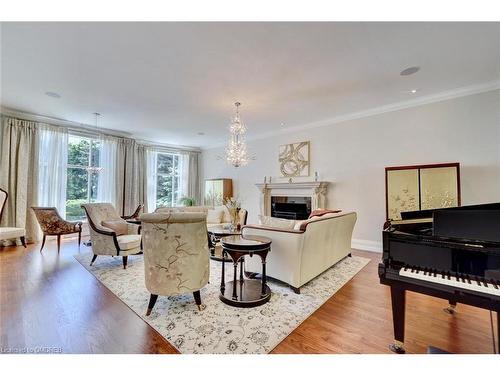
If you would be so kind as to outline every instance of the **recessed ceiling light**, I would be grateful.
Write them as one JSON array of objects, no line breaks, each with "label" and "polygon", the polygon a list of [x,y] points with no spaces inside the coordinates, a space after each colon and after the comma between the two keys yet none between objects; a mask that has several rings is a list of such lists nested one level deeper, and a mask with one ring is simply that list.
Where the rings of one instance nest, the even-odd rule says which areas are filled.
[{"label": "recessed ceiling light", "polygon": [[413,94],[417,93],[418,90],[417,89],[413,89],[409,91],[411,92],[409,93]]},{"label": "recessed ceiling light", "polygon": [[409,67],[400,72],[400,75],[403,76],[408,76],[414,74],[420,70],[420,67],[414,66],[413,67]]},{"label": "recessed ceiling light", "polygon": [[44,93],[46,94],[46,95],[53,98],[57,98],[57,99],[61,98],[61,95],[55,92],[48,91]]},{"label": "recessed ceiling light", "polygon": [[282,126],[285,126],[285,123],[283,122],[282,121],[280,125]]},{"label": "recessed ceiling light", "polygon": [[198,132],[197,134],[201,136],[205,135],[205,133],[203,132]]}]

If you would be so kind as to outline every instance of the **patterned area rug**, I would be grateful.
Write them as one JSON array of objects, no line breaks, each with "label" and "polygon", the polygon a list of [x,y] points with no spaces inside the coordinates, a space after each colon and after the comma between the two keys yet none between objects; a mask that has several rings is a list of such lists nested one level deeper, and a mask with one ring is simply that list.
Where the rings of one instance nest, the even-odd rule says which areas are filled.
[{"label": "patterned area rug", "polygon": [[[251,308],[238,308],[229,306],[218,300],[221,269],[221,262],[211,261],[210,283],[201,290],[202,302],[206,305],[206,309],[199,312],[191,294],[169,297],[160,296],[150,316],[145,316],[149,295],[144,283],[144,268],[142,256],[129,256],[128,267],[125,271],[122,267],[121,257],[98,257],[96,263],[90,268],[91,253],[74,256],[78,261],[102,283],[182,353],[198,353],[213,354],[226,353],[249,354],[268,353],[335,293],[368,263],[369,259],[354,256],[343,260],[301,288],[301,295],[296,295],[288,286],[276,281],[267,282],[273,292],[270,301],[262,306]],[[232,280],[232,267],[226,267],[227,273],[226,280]]]}]

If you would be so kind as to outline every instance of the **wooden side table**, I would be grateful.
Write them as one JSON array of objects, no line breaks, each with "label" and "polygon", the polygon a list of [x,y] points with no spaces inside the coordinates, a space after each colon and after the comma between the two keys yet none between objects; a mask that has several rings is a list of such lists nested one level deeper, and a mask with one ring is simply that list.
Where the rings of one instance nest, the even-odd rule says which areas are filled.
[{"label": "wooden side table", "polygon": [[[266,273],[266,258],[268,253],[271,249],[271,239],[263,236],[250,236],[234,235],[221,238],[222,252],[223,258],[226,254],[232,260],[234,269],[234,275],[232,281],[225,282],[225,262],[222,262],[222,269],[220,293],[219,297],[221,301],[231,306],[248,308],[259,306],[268,302],[271,296],[271,290],[267,284]],[[262,280],[243,279],[244,258],[245,254],[251,256],[256,255],[260,256],[262,263]],[[237,271],[238,263],[240,263],[239,281]]]}]

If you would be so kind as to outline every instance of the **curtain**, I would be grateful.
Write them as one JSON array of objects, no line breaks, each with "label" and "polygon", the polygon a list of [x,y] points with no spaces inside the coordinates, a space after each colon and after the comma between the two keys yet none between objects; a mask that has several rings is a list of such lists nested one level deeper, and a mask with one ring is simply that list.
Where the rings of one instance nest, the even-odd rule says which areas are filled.
[{"label": "curtain", "polygon": [[102,202],[107,202],[112,203],[116,208],[117,204],[117,190],[115,185],[117,169],[118,142],[116,138],[112,137],[100,137],[100,143],[99,166],[103,168],[98,177],[97,201]]},{"label": "curtain", "polygon": [[26,238],[30,241],[37,241],[39,237],[39,231],[35,216],[31,209],[37,202],[38,170],[38,131],[36,123],[9,117],[2,115],[0,134],[0,186],[9,193],[4,211],[1,226],[21,227],[26,229]]},{"label": "curtain", "polygon": [[147,163],[146,156],[147,150],[147,146],[137,144],[135,140],[127,139],[120,139],[117,145],[117,156],[116,181],[115,185],[116,191],[116,206],[118,211],[125,215],[129,215],[136,209],[139,204],[143,204],[147,205],[147,173],[146,175]]},{"label": "curtain", "polygon": [[200,189],[199,169],[198,157],[198,153],[191,152],[187,153],[180,154],[179,158],[180,162],[179,164],[180,172],[180,191],[179,196],[193,198],[197,204],[201,204]]},{"label": "curtain", "polygon": [[66,211],[67,162],[68,156],[68,132],[66,128],[50,126],[51,125],[40,124],[39,129],[39,151],[38,155],[39,159],[38,167],[39,171],[39,181],[37,185],[38,191],[38,205],[46,207],[56,207],[62,217],[65,217]]},{"label": "curtain", "polygon": [[146,179],[146,192],[147,199],[145,208],[147,212],[152,212],[156,209],[157,187],[157,152],[151,149],[146,149],[146,174],[145,172]]}]

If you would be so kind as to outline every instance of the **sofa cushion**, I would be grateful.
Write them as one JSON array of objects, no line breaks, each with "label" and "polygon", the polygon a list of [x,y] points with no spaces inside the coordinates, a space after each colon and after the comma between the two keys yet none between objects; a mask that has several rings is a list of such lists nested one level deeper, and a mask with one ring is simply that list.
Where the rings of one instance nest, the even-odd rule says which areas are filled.
[{"label": "sofa cushion", "polygon": [[12,239],[20,237],[25,236],[25,230],[24,228],[12,227],[0,227],[0,240],[3,240]]},{"label": "sofa cushion", "polygon": [[117,237],[117,239],[120,250],[129,250],[140,247],[141,240],[141,236],[139,235],[122,235]]},{"label": "sofa cushion", "polygon": [[128,234],[128,223],[124,220],[119,219],[121,220],[105,220],[101,222],[101,225],[112,230],[116,233],[117,236],[125,235]]},{"label": "sofa cushion", "polygon": [[276,228],[287,229],[294,229],[295,224],[296,220],[291,220],[273,217],[269,216],[259,215],[259,223],[262,225]]},{"label": "sofa cushion", "polygon": [[207,212],[207,223],[210,224],[220,224],[222,221],[224,211],[220,208],[217,208],[215,209],[209,209]]}]

